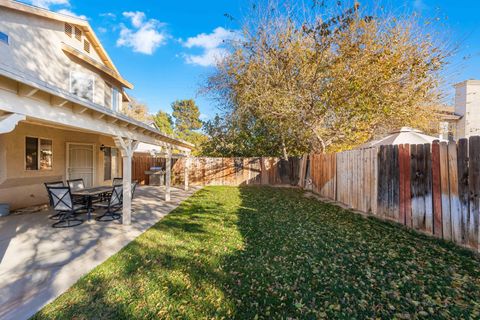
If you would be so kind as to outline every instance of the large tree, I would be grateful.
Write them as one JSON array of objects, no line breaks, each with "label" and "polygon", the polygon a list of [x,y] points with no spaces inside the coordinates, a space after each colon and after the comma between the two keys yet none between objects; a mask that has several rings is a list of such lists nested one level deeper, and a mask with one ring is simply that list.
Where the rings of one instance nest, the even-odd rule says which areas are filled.
[{"label": "large tree", "polygon": [[123,113],[132,118],[142,122],[147,122],[152,120],[152,117],[149,111],[148,105],[139,101],[135,98],[134,97],[130,97],[130,103],[123,109]]},{"label": "large tree", "polygon": [[414,126],[422,129],[430,127],[434,115],[428,107],[439,102],[440,73],[446,62],[447,52],[432,37],[421,29],[413,18],[392,18],[386,14],[368,15],[361,11],[357,2],[348,8],[339,3],[329,7],[315,0],[315,8],[305,11],[306,6],[283,6],[269,3],[268,7],[259,10],[257,15],[251,15],[244,27],[242,38],[231,44],[231,54],[218,63],[216,72],[208,79],[205,90],[220,100],[231,114],[247,114],[275,129],[277,135],[284,143],[283,155],[296,147],[300,139],[307,139],[311,150],[319,151],[347,149],[364,142],[378,134],[402,126]]},{"label": "large tree", "polygon": [[161,132],[171,135],[175,134],[174,133],[173,123],[174,125],[174,123],[171,115],[166,112],[159,110],[153,117],[154,122]]},{"label": "large tree", "polygon": [[187,135],[193,131],[200,129],[202,127],[202,123],[200,119],[200,112],[198,107],[193,99],[189,99],[185,100],[178,100],[172,103],[173,116],[175,119],[175,128],[178,133]]}]

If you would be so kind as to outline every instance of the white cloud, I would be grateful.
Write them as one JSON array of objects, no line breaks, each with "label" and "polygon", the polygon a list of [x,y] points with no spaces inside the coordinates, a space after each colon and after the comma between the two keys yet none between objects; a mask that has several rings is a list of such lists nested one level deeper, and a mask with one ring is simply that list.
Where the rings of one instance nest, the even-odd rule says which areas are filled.
[{"label": "white cloud", "polygon": [[70,6],[70,4],[69,0],[32,0],[30,1],[32,5],[47,9],[52,5],[61,5]]},{"label": "white cloud", "polygon": [[182,42],[183,46],[190,49],[193,48],[200,48],[204,51],[199,55],[191,54],[185,54],[184,57],[187,63],[206,67],[215,65],[220,60],[224,58],[229,53],[224,47],[226,42],[240,38],[240,34],[236,31],[228,30],[218,26],[211,34],[202,33],[194,37],[190,37],[184,42]]},{"label": "white cloud", "polygon": [[116,15],[115,14],[110,12],[105,12],[107,13],[101,13],[100,16],[114,19],[116,18]]},{"label": "white cloud", "polygon": [[71,11],[67,9],[61,9],[56,12],[67,15],[78,18],[82,19],[87,20],[87,17],[84,15],[78,15]]},{"label": "white cloud", "polygon": [[117,46],[131,47],[135,53],[136,52],[151,55],[160,46],[166,42],[167,35],[161,28],[165,25],[154,19],[146,19],[145,13],[136,11],[138,12],[124,12],[123,16],[130,19],[133,28],[129,28],[122,24],[119,38],[117,41]]},{"label": "white cloud", "polygon": [[146,17],[145,13],[143,12],[135,11],[137,12],[125,12],[124,11],[123,16],[131,19],[131,22],[134,27],[139,28],[141,27]]}]

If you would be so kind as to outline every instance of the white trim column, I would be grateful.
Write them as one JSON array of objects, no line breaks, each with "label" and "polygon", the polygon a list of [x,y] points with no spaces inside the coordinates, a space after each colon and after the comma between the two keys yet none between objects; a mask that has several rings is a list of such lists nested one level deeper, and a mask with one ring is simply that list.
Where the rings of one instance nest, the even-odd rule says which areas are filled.
[{"label": "white trim column", "polygon": [[185,160],[184,177],[184,190],[187,191],[189,190],[189,173],[190,169],[191,161],[190,153],[187,153],[186,156]]},{"label": "white trim column", "polygon": [[134,141],[128,138],[116,137],[114,139],[117,147],[120,150],[123,162],[123,197],[122,220],[122,224],[128,225],[131,224],[131,214],[132,192],[132,159],[134,151],[138,145],[138,141]]},{"label": "white trim column", "polygon": [[170,201],[171,197],[171,167],[172,153],[172,149],[171,145],[168,145],[167,148],[166,162],[166,166],[165,171],[166,169],[165,188],[165,201]]}]

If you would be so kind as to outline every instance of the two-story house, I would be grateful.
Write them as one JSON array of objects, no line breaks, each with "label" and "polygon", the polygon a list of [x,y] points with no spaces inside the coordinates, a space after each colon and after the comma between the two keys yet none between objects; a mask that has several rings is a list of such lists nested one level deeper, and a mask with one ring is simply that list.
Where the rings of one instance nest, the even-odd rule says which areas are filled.
[{"label": "two-story house", "polygon": [[152,127],[127,117],[120,112],[121,105],[129,100],[125,89],[132,89],[133,85],[122,77],[87,21],[10,0],[0,0],[0,203],[8,203],[14,209],[48,202],[43,185],[44,182],[81,178],[89,185],[111,184],[113,177],[124,176],[125,190],[131,173],[131,155],[139,141],[159,146],[169,155],[174,148],[187,154],[193,145],[164,134]]}]

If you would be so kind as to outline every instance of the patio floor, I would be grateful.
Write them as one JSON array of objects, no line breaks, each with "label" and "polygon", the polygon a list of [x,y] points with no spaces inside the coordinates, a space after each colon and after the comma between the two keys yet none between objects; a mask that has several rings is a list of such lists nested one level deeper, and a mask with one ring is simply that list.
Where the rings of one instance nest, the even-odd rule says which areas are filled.
[{"label": "patio floor", "polygon": [[199,189],[194,187],[187,191],[180,189],[172,188],[170,203],[165,203],[163,199],[164,191],[159,187],[142,186],[137,189],[136,197],[133,202],[132,224],[126,227],[117,222],[98,222],[94,220],[73,228],[63,229],[57,229],[51,228],[52,221],[47,216],[52,213],[47,211],[36,213],[9,216],[0,219],[0,319],[12,319],[19,320],[29,318],[44,305],[58,296],[71,286],[82,276],[104,261],[146,230],[175,208],[185,199]]}]

